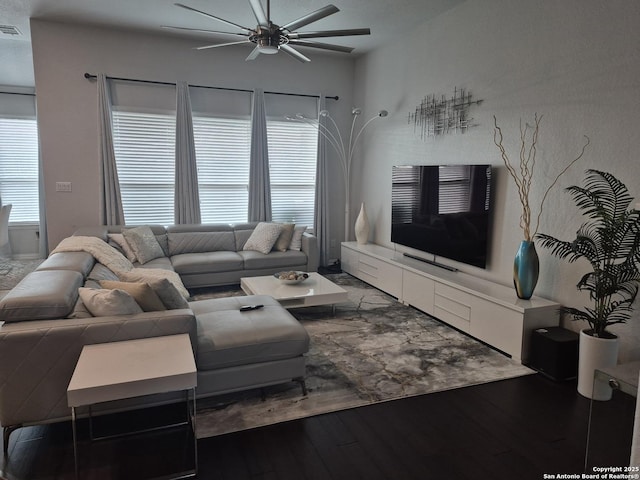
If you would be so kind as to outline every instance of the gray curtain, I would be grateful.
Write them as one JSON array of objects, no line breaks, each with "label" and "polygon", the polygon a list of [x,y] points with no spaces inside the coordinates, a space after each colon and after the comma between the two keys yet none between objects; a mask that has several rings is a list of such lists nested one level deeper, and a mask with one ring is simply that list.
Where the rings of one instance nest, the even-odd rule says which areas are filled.
[{"label": "gray curtain", "polygon": [[201,224],[201,216],[198,185],[197,167],[194,140],[191,106],[188,86],[186,82],[177,82],[176,113],[175,171],[174,219],[176,224]]},{"label": "gray curtain", "polygon": [[248,202],[248,221],[252,222],[263,221],[271,221],[272,216],[268,150],[264,92],[260,89],[255,89],[253,95],[253,101],[251,118],[252,124]]},{"label": "gray curtain", "polygon": [[97,78],[98,98],[98,113],[101,171],[101,221],[103,225],[121,225],[125,223],[115,156],[113,144],[111,101],[107,77],[103,74],[98,74]]},{"label": "gray curtain", "polygon": [[39,177],[38,181],[39,197],[39,258],[47,258],[49,253],[47,228],[46,213],[46,200],[45,193],[44,174],[43,176],[44,168],[41,152],[39,147],[38,151]]},{"label": "gray curtain", "polygon": [[[327,156],[327,140],[324,135],[318,134],[318,145],[315,195],[314,230],[318,241],[319,251],[319,264],[322,266],[327,266],[331,255],[330,248],[329,214],[330,196],[330,186]],[[327,117],[319,115],[319,112],[325,110],[325,97],[321,95],[318,102],[318,128],[319,132],[326,128]]]}]

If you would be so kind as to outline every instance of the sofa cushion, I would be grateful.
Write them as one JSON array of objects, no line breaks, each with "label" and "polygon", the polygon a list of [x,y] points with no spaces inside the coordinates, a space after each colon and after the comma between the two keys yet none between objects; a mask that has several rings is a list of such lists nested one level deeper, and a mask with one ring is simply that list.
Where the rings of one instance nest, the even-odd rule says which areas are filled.
[{"label": "sofa cushion", "polygon": [[244,251],[252,250],[267,254],[271,251],[283,228],[281,224],[265,222],[260,222],[253,231],[243,248]]},{"label": "sofa cushion", "polygon": [[218,251],[235,251],[235,239],[233,231],[208,232],[172,232],[168,233],[169,249],[171,256],[187,253],[198,253]]},{"label": "sofa cushion", "polygon": [[128,229],[124,229],[122,233],[125,239],[135,254],[137,261],[142,264],[146,263],[156,258],[163,257],[164,253],[153,232],[149,226],[141,226]]},{"label": "sofa cushion", "polygon": [[273,247],[273,250],[278,251],[284,252],[288,250],[291,241],[295,226],[295,224],[289,223],[284,223],[280,234]]},{"label": "sofa cushion", "polygon": [[95,289],[81,287],[79,290],[79,295],[87,309],[94,317],[108,316],[127,315],[142,313],[142,309],[133,298],[133,297],[123,290]]},{"label": "sofa cushion", "polygon": [[258,252],[252,251],[248,251],[238,252],[242,257],[244,261],[244,270],[255,270],[281,268],[289,269],[296,266],[306,266],[307,262],[307,256],[302,252],[290,250],[285,252],[272,252],[268,255],[264,255]]},{"label": "sofa cushion", "polygon": [[[191,302],[190,306],[196,317],[198,328],[197,370],[212,370],[227,367],[293,358],[304,354],[309,349],[309,337],[303,326],[285,309],[270,296],[240,296]],[[243,312],[239,311],[242,305],[262,304],[264,308]]]},{"label": "sofa cushion", "polygon": [[81,273],[84,277],[90,272],[95,262],[94,258],[91,254],[84,252],[59,252],[51,255],[35,269],[38,271],[51,270],[72,270]]},{"label": "sofa cushion", "polygon": [[39,320],[64,318],[73,310],[78,296],[78,288],[83,284],[83,275],[78,272],[67,270],[48,271],[33,271],[22,279],[0,302],[0,320],[7,322],[15,322],[27,320]]},{"label": "sofa cushion", "polygon": [[161,311],[167,309],[161,299],[149,284],[145,282],[126,282],[105,280],[100,282],[100,286],[104,289],[119,289],[124,291],[131,295],[138,305],[141,307],[143,311]]},{"label": "sofa cushion", "polygon": [[190,253],[172,256],[171,259],[174,269],[179,275],[190,274],[235,271],[243,269],[243,259],[239,252],[229,251],[215,251],[217,252],[197,253]]}]

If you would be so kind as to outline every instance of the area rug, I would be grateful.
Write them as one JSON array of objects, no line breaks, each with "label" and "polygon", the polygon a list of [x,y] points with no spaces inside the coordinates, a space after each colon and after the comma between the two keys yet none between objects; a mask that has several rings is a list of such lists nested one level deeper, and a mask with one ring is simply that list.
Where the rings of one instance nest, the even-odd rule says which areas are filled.
[{"label": "area rug", "polygon": [[[326,276],[347,290],[349,301],[338,305],[334,315],[330,306],[294,309],[290,311],[306,328],[311,338],[311,347],[307,357],[307,396],[303,396],[299,384],[292,383],[265,389],[266,400],[262,400],[260,392],[252,391],[199,401],[197,417],[197,437],[203,438],[375,403],[527,375],[534,372],[519,363],[417,310],[400,303],[392,297],[346,274],[331,274]],[[192,291],[193,299],[200,299],[243,294],[238,288]]]},{"label": "area rug", "polygon": [[22,260],[10,259],[0,259],[0,290],[10,290],[26,275],[35,269],[44,260],[40,259],[28,259]]}]

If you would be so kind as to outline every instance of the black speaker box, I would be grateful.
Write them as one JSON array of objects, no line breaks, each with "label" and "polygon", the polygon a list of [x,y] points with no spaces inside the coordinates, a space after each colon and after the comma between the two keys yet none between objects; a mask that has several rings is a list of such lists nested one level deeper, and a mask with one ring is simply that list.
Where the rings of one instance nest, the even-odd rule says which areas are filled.
[{"label": "black speaker box", "polygon": [[533,369],[555,380],[562,381],[576,378],[578,367],[578,349],[579,335],[575,332],[558,327],[548,327],[537,329],[532,333],[528,366]]}]

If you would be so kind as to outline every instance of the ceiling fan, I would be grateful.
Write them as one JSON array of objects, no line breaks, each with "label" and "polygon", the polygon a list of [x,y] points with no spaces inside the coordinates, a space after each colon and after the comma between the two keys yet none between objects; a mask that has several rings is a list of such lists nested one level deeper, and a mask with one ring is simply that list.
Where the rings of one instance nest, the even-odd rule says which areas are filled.
[{"label": "ceiling fan", "polygon": [[162,26],[165,28],[246,37],[244,40],[196,47],[200,50],[249,43],[255,44],[254,49],[245,60],[253,60],[260,54],[276,54],[281,50],[298,60],[302,62],[310,62],[309,58],[293,48],[293,45],[347,53],[351,52],[354,48],[306,40],[316,38],[361,35],[370,35],[370,28],[331,30],[308,32],[297,32],[298,29],[340,11],[333,5],[328,5],[281,26],[274,24],[271,19],[270,10],[270,0],[267,0],[267,10],[265,11],[260,0],[248,0],[258,24],[255,28],[248,28],[186,5],[179,3],[174,4],[179,7],[200,14],[241,30],[241,33],[225,32],[184,27]]}]

